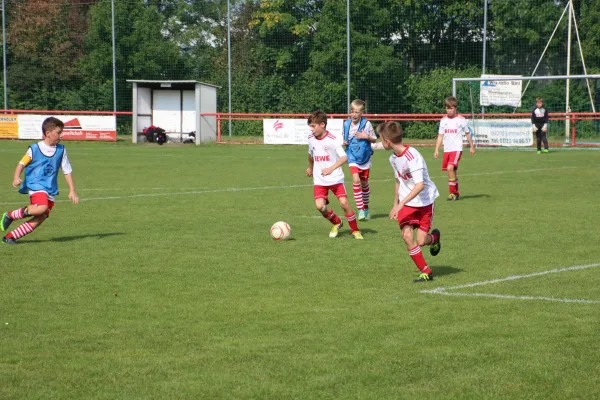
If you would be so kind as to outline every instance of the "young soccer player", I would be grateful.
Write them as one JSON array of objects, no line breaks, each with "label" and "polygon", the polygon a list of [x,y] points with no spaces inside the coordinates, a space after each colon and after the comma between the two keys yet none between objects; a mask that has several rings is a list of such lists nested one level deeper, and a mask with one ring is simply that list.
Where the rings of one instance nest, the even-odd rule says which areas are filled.
[{"label": "young soccer player", "polygon": [[[68,197],[75,205],[79,200],[76,193],[72,173],[72,168],[69,161],[66,150],[63,145],[59,144],[64,126],[62,121],[51,116],[43,121],[42,128],[44,139],[36,144],[31,145],[17,166],[13,177],[13,188],[22,184],[19,193],[30,195],[30,205],[3,214],[0,227],[4,233],[14,220],[33,217],[3,237],[2,241],[6,244],[17,244],[18,239],[30,233],[42,224],[49,216],[54,204],[54,196],[59,194],[57,180],[59,167],[63,172],[70,191]],[[21,174],[25,169],[25,180],[21,180]]]},{"label": "young soccer player", "polygon": [[[533,132],[536,136],[537,142],[537,154],[548,153],[548,148],[547,131],[549,119],[548,111],[544,106],[543,97],[536,97],[536,106],[532,112],[532,128]],[[542,143],[543,141],[544,149],[541,148]]]},{"label": "young soccer player", "polygon": [[[421,246],[430,246],[430,255],[435,256],[441,251],[440,232],[437,228],[429,234],[434,214],[434,201],[439,195],[437,188],[429,176],[427,166],[423,157],[415,148],[403,145],[402,140],[403,131],[400,125],[394,121],[387,121],[377,127],[384,148],[393,151],[390,160],[396,181],[393,206],[389,215],[390,219],[397,220],[410,256],[420,272],[419,277],[412,282],[425,282],[433,280],[433,274],[422,254]],[[414,232],[415,228],[417,232],[415,241]]]},{"label": "young soccer player", "polygon": [[442,165],[442,170],[447,171],[448,175],[449,195],[447,201],[460,200],[458,176],[457,171],[463,148],[463,132],[469,143],[471,156],[475,154],[474,144],[467,126],[467,120],[463,117],[457,114],[458,101],[456,97],[451,96],[446,98],[444,102],[447,115],[442,118],[440,123],[434,156],[437,159],[439,155],[438,151],[443,140],[444,150]]},{"label": "young soccer player", "polygon": [[315,204],[320,213],[333,224],[329,236],[333,238],[338,236],[339,229],[343,226],[343,222],[328,205],[328,192],[330,191],[337,197],[344,212],[347,221],[351,229],[351,233],[355,239],[363,239],[362,235],[358,228],[355,212],[351,208],[348,202],[344,181],[344,174],[341,167],[347,160],[347,156],[340,141],[333,135],[326,130],[327,122],[327,115],[321,111],[314,111],[308,119],[308,124],[312,132],[309,136],[308,161],[309,165],[305,175],[313,177],[314,185],[314,194]]},{"label": "young soccer player", "polygon": [[371,143],[376,143],[376,136],[372,125],[366,118],[362,117],[365,109],[365,102],[359,99],[356,99],[350,103],[350,119],[344,122],[344,144],[346,147],[349,168],[352,176],[354,197],[358,213],[358,220],[370,220],[369,207],[370,189],[368,180],[370,169],[372,165],[371,157],[373,153]]}]

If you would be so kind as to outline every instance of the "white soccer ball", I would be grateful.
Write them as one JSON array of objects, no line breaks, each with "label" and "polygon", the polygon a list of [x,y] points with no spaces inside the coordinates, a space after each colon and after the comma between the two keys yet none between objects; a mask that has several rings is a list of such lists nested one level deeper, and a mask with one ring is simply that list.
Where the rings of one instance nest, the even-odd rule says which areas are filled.
[{"label": "white soccer ball", "polygon": [[289,224],[283,221],[278,221],[271,226],[270,233],[271,237],[275,240],[288,240],[291,235],[291,228]]}]

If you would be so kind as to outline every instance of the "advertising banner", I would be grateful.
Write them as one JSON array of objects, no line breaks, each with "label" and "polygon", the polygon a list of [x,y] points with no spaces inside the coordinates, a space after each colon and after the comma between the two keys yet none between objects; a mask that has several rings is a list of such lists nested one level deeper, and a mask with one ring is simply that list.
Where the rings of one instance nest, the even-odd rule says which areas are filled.
[{"label": "advertising banner", "polygon": [[[308,136],[312,133],[307,123],[307,118],[302,119],[264,119],[263,124],[264,144],[308,144]],[[327,124],[327,130],[337,138],[339,139],[340,144],[343,143],[343,119],[328,119]]]},{"label": "advertising banner", "polygon": [[[475,120],[474,124],[472,119],[468,121],[468,127],[476,146],[504,146],[508,147],[521,146],[529,146],[533,145],[533,136],[531,126],[531,121],[528,119],[488,119],[484,120]],[[465,138],[464,143],[468,143]]]},{"label": "advertising banner", "polygon": [[[62,136],[62,140],[104,141],[116,141],[116,120],[115,116],[109,115],[79,115],[75,116],[69,115],[53,115],[62,121],[65,125]],[[18,117],[18,138],[23,139],[42,140],[42,123],[50,115],[20,114]]]},{"label": "advertising banner", "polygon": [[519,107],[521,104],[522,80],[493,80],[494,77],[510,77],[512,76],[498,75],[482,75],[481,78],[490,78],[490,80],[482,81],[480,83],[480,102],[482,106],[501,105],[505,105],[515,107]]},{"label": "advertising banner", "polygon": [[18,116],[14,114],[0,114],[0,138],[18,139]]}]

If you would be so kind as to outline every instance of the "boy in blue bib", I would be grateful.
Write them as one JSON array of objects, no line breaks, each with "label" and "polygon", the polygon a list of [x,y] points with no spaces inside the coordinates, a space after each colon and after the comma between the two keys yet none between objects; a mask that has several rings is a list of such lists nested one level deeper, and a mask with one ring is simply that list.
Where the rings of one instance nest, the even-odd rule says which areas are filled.
[{"label": "boy in blue bib", "polygon": [[358,212],[358,220],[370,220],[369,209],[370,188],[368,183],[370,169],[372,164],[371,159],[373,152],[371,144],[376,142],[376,136],[373,128],[371,124],[366,118],[362,117],[365,109],[365,102],[359,99],[355,99],[350,105],[350,119],[344,122],[344,145],[347,146],[346,151],[348,158],[348,163],[352,177],[354,198]]},{"label": "boy in blue bib", "polygon": [[[30,195],[30,205],[3,214],[0,224],[0,229],[5,232],[14,220],[32,217],[2,238],[4,244],[18,244],[16,240],[32,232],[48,218],[54,205],[55,196],[59,193],[57,180],[59,169],[62,169],[69,188],[69,199],[76,205],[79,199],[76,193],[72,175],[72,168],[69,161],[66,150],[63,145],[59,144],[64,126],[62,121],[54,117],[49,117],[42,123],[43,140],[30,146],[14,171],[13,187],[21,186],[19,193]],[[24,180],[21,179],[21,174],[25,170]]]}]

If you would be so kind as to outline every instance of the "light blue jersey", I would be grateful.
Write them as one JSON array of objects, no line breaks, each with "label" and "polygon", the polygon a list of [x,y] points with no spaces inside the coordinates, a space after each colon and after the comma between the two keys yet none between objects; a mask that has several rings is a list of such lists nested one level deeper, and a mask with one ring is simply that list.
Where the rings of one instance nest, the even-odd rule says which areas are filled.
[{"label": "light blue jersey", "polygon": [[23,194],[27,194],[31,191],[44,191],[49,195],[54,196],[59,194],[57,179],[59,169],[62,163],[64,152],[64,146],[60,144],[56,145],[56,152],[51,156],[44,155],[37,144],[32,144],[30,148],[32,152],[32,160],[30,164],[25,167],[25,179],[19,192]]},{"label": "light blue jersey", "polygon": [[[355,136],[349,139],[350,126],[353,121],[349,119],[344,122],[344,141],[349,144],[346,150],[348,158],[348,164],[356,164],[361,165],[367,163],[370,159],[373,153],[370,141],[366,139],[359,139]],[[367,119],[362,117],[359,123],[358,132],[362,132],[367,124]]]}]

